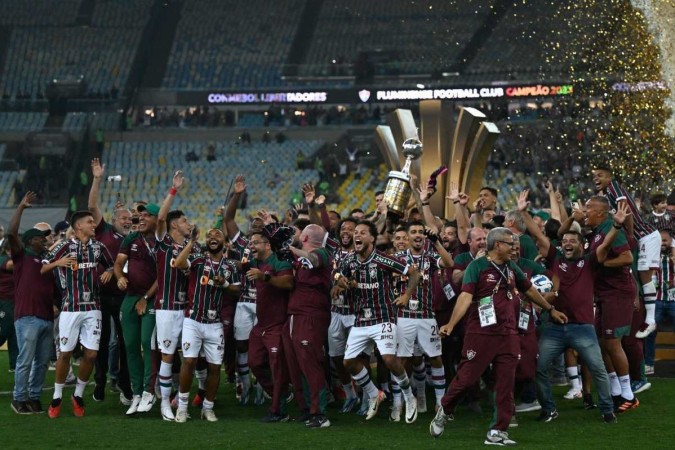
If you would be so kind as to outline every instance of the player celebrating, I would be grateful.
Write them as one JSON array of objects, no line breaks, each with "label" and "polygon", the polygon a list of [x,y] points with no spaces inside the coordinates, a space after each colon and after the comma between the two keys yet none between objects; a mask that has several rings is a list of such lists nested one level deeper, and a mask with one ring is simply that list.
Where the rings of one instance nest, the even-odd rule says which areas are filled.
[{"label": "player celebrating", "polygon": [[[358,357],[364,351],[371,349],[373,344],[377,345],[378,349],[394,380],[398,383],[405,398],[406,406],[406,423],[413,423],[417,417],[417,400],[412,393],[409,379],[401,362],[396,356],[397,328],[395,321],[394,305],[405,308],[412,294],[416,291],[420,276],[416,268],[405,264],[375,249],[374,244],[378,233],[374,223],[360,220],[354,232],[354,253],[343,260],[339,268],[340,278],[332,293],[334,297],[349,288],[355,305],[356,314],[355,323],[348,337],[344,359],[344,363],[355,381],[369,396],[369,408],[365,420],[371,420],[377,413],[380,404],[385,398],[384,392],[378,390],[371,380],[367,370]],[[393,274],[405,275],[409,277],[405,293],[394,300],[393,285]]]},{"label": "player celebrating", "polygon": [[194,226],[189,241],[174,261],[174,266],[180,270],[189,269],[188,296],[189,302],[182,328],[182,343],[184,360],[181,368],[177,410],[175,421],[181,423],[186,422],[188,417],[187,411],[189,391],[192,383],[192,378],[200,351],[204,352],[208,367],[205,396],[202,406],[201,417],[212,423],[218,420],[213,410],[215,396],[219,385],[220,371],[224,353],[224,333],[220,315],[226,291],[230,285],[238,284],[236,273],[235,261],[224,258],[223,252],[225,237],[221,230],[211,228],[206,236],[206,254],[190,254],[198,236],[198,230]]},{"label": "player celebrating", "polygon": [[[92,215],[87,210],[73,213],[70,221],[76,236],[72,239],[63,241],[58,245],[44,258],[41,273],[46,273],[58,267],[58,274],[65,288],[62,293],[62,311],[59,318],[59,340],[61,352],[57,361],[54,396],[48,411],[49,418],[59,417],[62,401],[62,392],[70,364],[70,357],[79,339],[85,350],[79,369],[76,388],[72,400],[74,416],[84,417],[83,393],[94,366],[99,345],[101,329],[101,317],[99,297],[99,278],[97,274],[98,263],[102,264],[106,270],[100,277],[100,283],[104,284],[111,281],[113,260],[106,247],[101,242],[94,240],[96,224]],[[63,266],[63,258],[67,256],[69,265]]]},{"label": "player celebrating", "polygon": [[[437,270],[452,267],[454,261],[433,231],[426,231],[424,223],[418,221],[407,224],[407,240],[410,244],[410,248],[395,255],[409,266],[413,265],[419,268],[421,278],[416,290],[412,294],[406,307],[397,309],[397,332],[398,342],[396,355],[403,360],[409,374],[411,364],[415,373],[414,381],[417,392],[418,411],[422,413],[426,412],[426,374],[424,361],[421,355],[412,356],[416,342],[422,352],[429,358],[436,399],[437,408],[440,407],[440,401],[445,392],[445,374],[441,355],[442,351],[438,328],[433,310],[432,287],[432,274]],[[392,378],[392,387],[394,398],[390,420],[397,422],[400,420],[401,406],[401,391]],[[405,287],[402,276],[398,287],[399,291]],[[434,249],[429,248],[428,241],[433,245]]]},{"label": "player celebrating", "polygon": [[161,352],[161,362],[158,375],[161,394],[161,414],[164,420],[171,421],[175,418],[171,408],[172,368],[174,356],[183,326],[183,320],[187,297],[187,278],[181,269],[175,267],[175,259],[183,248],[183,243],[189,236],[192,227],[181,210],[169,211],[175,196],[183,185],[184,179],[183,173],[179,170],[174,174],[172,187],[169,191],[159,211],[155,233],[156,241],[156,257],[158,286],[155,300],[157,344]]},{"label": "player celebrating", "polygon": [[613,172],[608,166],[600,165],[593,172],[593,179],[597,192],[608,199],[611,209],[616,210],[619,202],[625,201],[628,205],[631,213],[628,217],[627,230],[632,226],[634,239],[638,242],[638,259],[637,264],[638,276],[642,287],[646,316],[644,325],[634,336],[641,340],[656,330],[655,313],[655,304],[657,296],[656,286],[653,281],[652,276],[660,267],[660,233],[648,223],[644,221],[635,202],[625,189],[613,176]]}]

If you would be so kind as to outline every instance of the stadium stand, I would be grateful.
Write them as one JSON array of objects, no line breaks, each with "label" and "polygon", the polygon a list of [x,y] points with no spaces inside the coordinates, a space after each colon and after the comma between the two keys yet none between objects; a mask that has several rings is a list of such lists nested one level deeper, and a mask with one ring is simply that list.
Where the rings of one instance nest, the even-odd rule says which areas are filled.
[{"label": "stadium stand", "polygon": [[44,126],[48,117],[48,113],[28,112],[0,112],[0,131],[34,131],[41,130]]},{"label": "stadium stand", "polygon": [[252,87],[261,88],[281,85],[281,66],[285,61],[294,37],[304,3],[304,0],[294,0],[282,2],[271,2],[264,0],[252,0],[243,2],[212,0],[193,0],[184,4],[163,84],[164,88],[237,88]]},{"label": "stadium stand", "polygon": [[65,25],[73,23],[77,16],[78,10],[82,0],[0,0],[0,10],[3,12],[0,15],[0,25],[26,26],[45,25]]},{"label": "stadium stand", "polygon": [[62,128],[63,131],[76,132],[82,131],[89,125],[90,129],[93,131],[100,129],[107,131],[113,131],[119,129],[120,117],[119,113],[93,113],[73,112],[66,115]]},{"label": "stadium stand", "polygon": [[[102,161],[106,166],[108,175],[123,175],[121,190],[132,198],[123,199],[128,202],[140,199],[160,202],[162,193],[169,187],[172,174],[179,169],[183,170],[188,181],[187,188],[176,201],[175,207],[183,209],[193,221],[203,228],[212,226],[216,209],[223,204],[231,181],[236,174],[244,174],[249,188],[248,205],[237,218],[245,225],[247,214],[254,214],[261,208],[274,207],[278,213],[282,213],[291,206],[290,200],[300,189],[304,182],[318,182],[318,173],[312,169],[297,170],[295,163],[296,154],[300,150],[308,159],[323,145],[323,141],[302,141],[294,140],[280,144],[255,142],[249,146],[232,143],[214,143],[193,141],[185,142],[112,142],[102,157]],[[108,182],[102,188],[102,209],[112,211],[115,203],[118,187],[116,182]],[[215,147],[215,161],[206,161],[206,149],[210,144]],[[187,163],[186,156],[192,151],[199,159]],[[191,198],[199,198],[197,202],[191,202]]]}]

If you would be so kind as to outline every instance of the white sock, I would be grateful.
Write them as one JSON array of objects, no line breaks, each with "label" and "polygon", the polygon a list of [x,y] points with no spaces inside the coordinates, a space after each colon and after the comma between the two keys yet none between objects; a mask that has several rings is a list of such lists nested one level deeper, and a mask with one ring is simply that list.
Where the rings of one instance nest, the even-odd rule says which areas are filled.
[{"label": "white sock", "polygon": [[178,409],[181,410],[187,410],[188,405],[189,393],[190,392],[182,393],[184,392],[179,392],[178,397]]},{"label": "white sock", "polygon": [[342,385],[343,390],[345,393],[347,399],[357,398],[355,391],[354,391],[352,383],[347,383]]},{"label": "white sock", "polygon": [[77,397],[83,397],[85,388],[87,384],[87,381],[83,381],[78,376],[75,389],[74,396]]},{"label": "white sock", "polygon": [[162,361],[159,368],[158,377],[162,399],[162,406],[169,405],[172,386],[172,363],[169,363]]},{"label": "white sock", "polygon": [[626,375],[618,377],[619,384],[620,382],[621,395],[624,399],[629,400],[633,400],[634,396],[631,388],[630,377],[629,375]]},{"label": "white sock", "polygon": [[576,391],[580,391],[581,389],[581,385],[578,371],[578,367],[575,365],[576,366],[567,367],[566,370],[569,379],[571,383],[572,388]]},{"label": "white sock", "polygon": [[198,389],[201,390],[205,390],[205,384],[207,373],[207,369],[202,369],[204,370],[196,370],[195,373],[198,383]]},{"label": "white sock", "polygon": [[612,373],[608,373],[610,384],[610,388],[611,394],[612,396],[616,396],[621,395],[621,386],[618,378],[616,372],[610,372]]},{"label": "white sock", "polygon": [[62,392],[65,385],[64,383],[60,384],[59,383],[55,383],[54,386],[54,390],[53,399],[61,399],[62,397]]},{"label": "white sock", "polygon": [[393,407],[401,407],[402,405],[402,396],[400,387],[396,381],[395,377],[392,372],[392,374],[390,374],[392,391],[393,399]]},{"label": "white sock", "polygon": [[657,296],[656,284],[652,281],[650,281],[642,286],[643,292],[643,296],[645,305],[646,315],[645,322],[650,325],[655,323],[655,304]]},{"label": "white sock", "polygon": [[356,375],[352,375],[352,377],[356,383],[360,386],[364,394],[369,398],[373,398],[377,397],[378,393],[377,388],[372,381],[368,372],[364,366],[361,371]]},{"label": "white sock", "polygon": [[435,396],[437,405],[441,405],[441,400],[445,393],[445,383],[446,383],[444,367],[436,368],[432,366],[431,371],[432,383],[434,387]]},{"label": "white sock", "polygon": [[404,370],[402,376],[397,376],[392,373],[392,378],[397,382],[401,389],[403,396],[408,400],[413,397],[410,381],[407,375]]},{"label": "white sock", "polygon": [[202,404],[202,408],[205,410],[212,410],[214,406],[214,402],[209,401],[205,399],[204,400]]}]

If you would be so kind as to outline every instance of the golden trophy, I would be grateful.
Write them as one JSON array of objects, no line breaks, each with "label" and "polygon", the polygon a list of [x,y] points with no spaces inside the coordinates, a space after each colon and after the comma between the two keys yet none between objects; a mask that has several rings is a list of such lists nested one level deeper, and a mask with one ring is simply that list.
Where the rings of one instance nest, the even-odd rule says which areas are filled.
[{"label": "golden trophy", "polygon": [[387,203],[389,212],[401,217],[405,215],[412,191],[410,185],[410,170],[412,162],[420,157],[423,151],[423,143],[417,138],[409,138],[402,143],[402,154],[407,158],[403,167],[400,171],[393,170],[388,173],[388,181],[385,190],[383,201]]}]

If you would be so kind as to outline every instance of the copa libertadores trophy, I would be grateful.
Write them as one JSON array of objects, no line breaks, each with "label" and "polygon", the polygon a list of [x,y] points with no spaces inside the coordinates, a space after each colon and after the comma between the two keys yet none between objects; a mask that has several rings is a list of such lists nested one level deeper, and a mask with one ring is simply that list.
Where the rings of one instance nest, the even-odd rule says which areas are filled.
[{"label": "copa libertadores trophy", "polygon": [[423,149],[422,142],[417,138],[411,138],[404,141],[402,145],[402,152],[406,159],[405,163],[401,171],[390,171],[388,175],[388,181],[386,186],[383,201],[387,202],[389,212],[399,216],[404,216],[407,209],[411,194],[410,179],[410,168],[412,161],[417,159],[422,155]]}]

